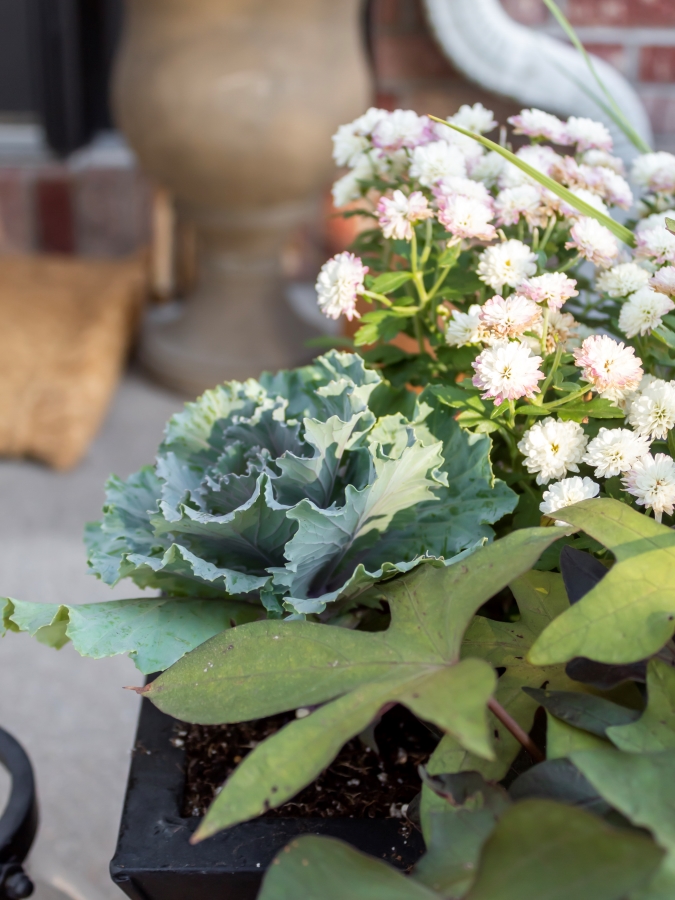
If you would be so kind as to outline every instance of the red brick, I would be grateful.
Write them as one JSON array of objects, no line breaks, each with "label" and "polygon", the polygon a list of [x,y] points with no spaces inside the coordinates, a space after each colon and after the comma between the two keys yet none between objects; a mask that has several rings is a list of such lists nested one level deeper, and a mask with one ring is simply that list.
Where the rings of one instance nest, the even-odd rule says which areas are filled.
[{"label": "red brick", "polygon": [[33,195],[33,181],[31,169],[17,167],[0,168],[0,253],[28,253],[34,249]]},{"label": "red brick", "polygon": [[545,5],[542,0],[501,0],[501,4],[505,10],[512,18],[521,23],[532,26],[540,25],[546,22],[549,17],[549,13]]},{"label": "red brick", "polygon": [[38,242],[40,250],[47,253],[70,254],[75,253],[75,234],[71,183],[68,175],[57,172],[53,174],[44,174],[37,180],[35,193]]},{"label": "red brick", "polygon": [[121,169],[87,168],[75,173],[73,189],[76,249],[80,255],[95,257],[123,257],[136,251],[149,241],[151,208],[150,190],[145,178],[133,169]]},{"label": "red brick", "polygon": [[402,107],[402,102],[399,94],[395,93],[377,90],[375,103],[378,108],[384,109],[392,111]]},{"label": "red brick", "polygon": [[675,47],[659,46],[645,46],[640,49],[639,75],[640,81],[653,82],[675,82]]},{"label": "red brick", "polygon": [[606,25],[635,26],[675,26],[675,2],[671,0],[569,0],[567,13],[572,24],[585,26]]},{"label": "red brick", "polygon": [[625,46],[617,44],[603,44],[585,43],[585,46],[589,53],[599,57],[612,65],[620,71],[626,73],[627,62]]},{"label": "red brick", "polygon": [[376,37],[374,49],[376,73],[379,79],[422,78],[441,78],[454,77],[456,73],[451,64],[443,55],[440,49],[428,33],[404,35],[393,35],[383,34]]},{"label": "red brick", "polygon": [[675,96],[667,96],[651,95],[640,91],[642,100],[648,113],[655,135],[675,135]]}]

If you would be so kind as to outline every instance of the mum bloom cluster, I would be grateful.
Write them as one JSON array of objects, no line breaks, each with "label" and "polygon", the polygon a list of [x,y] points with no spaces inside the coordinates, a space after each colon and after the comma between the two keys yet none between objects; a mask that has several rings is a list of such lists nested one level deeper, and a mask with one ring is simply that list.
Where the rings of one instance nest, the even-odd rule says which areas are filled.
[{"label": "mum bloom cluster", "polygon": [[[545,490],[540,509],[546,514],[600,493],[599,479],[619,479],[620,487],[660,518],[671,513],[675,503],[675,463],[663,453],[652,453],[652,442],[666,440],[675,425],[675,383],[645,375],[645,369],[631,342],[641,349],[650,338],[668,343],[668,329],[675,319],[675,236],[666,227],[666,218],[675,218],[675,156],[661,152],[638,157],[630,176],[639,196],[635,248],[631,251],[596,217],[580,213],[572,199],[563,200],[521,169],[471,138],[413,112],[370,109],[364,116],[339,129],[334,139],[335,162],[349,170],[333,186],[336,206],[360,199],[377,221],[384,267],[409,276],[379,283],[395,285],[392,299],[367,287],[365,263],[351,254],[341,253],[323,267],[317,283],[318,304],[327,316],[357,318],[356,299],[362,295],[379,310],[365,322],[398,321],[424,348],[425,333],[450,348],[474,348],[475,356],[462,373],[485,400],[501,407],[489,416],[504,432],[510,428],[523,470]],[[630,209],[636,201],[622,161],[612,154],[612,137],[604,125],[582,117],[562,118],[531,108],[508,120],[515,132],[533,140],[516,152],[517,159],[559,183],[588,206],[609,217],[613,208]],[[416,323],[427,302],[425,292],[444,280],[441,256],[470,274],[472,286],[463,299],[453,284],[431,304],[436,322]],[[479,135],[488,133],[497,125],[491,112],[479,104],[463,107],[446,121]],[[612,405],[608,427],[590,427],[580,405],[594,396],[600,416]],[[595,290],[573,275],[583,260],[595,267]],[[535,420],[518,426],[530,404],[548,404]],[[577,405],[573,416],[561,415],[567,397]],[[379,274],[382,270],[369,249],[367,262]],[[389,333],[367,325],[363,336]]]}]

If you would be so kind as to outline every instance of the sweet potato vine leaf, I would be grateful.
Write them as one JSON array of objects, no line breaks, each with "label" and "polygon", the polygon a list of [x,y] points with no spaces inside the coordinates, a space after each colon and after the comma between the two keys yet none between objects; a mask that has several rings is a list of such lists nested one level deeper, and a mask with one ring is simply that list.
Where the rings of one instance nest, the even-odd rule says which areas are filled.
[{"label": "sweet potato vine leaf", "polygon": [[614,726],[607,729],[607,735],[616,747],[627,752],[640,753],[650,753],[670,749],[675,750],[675,668],[659,660],[651,660],[648,666],[647,675],[648,705],[645,711],[638,721],[628,724]]},{"label": "sweet potato vine leaf", "polygon": [[[622,900],[632,891],[640,888],[656,869],[662,856],[658,848],[644,835],[613,828],[589,813],[549,801],[529,800],[511,806],[503,815],[483,849],[475,883],[466,896],[467,900],[612,900]],[[259,900],[427,900],[463,896],[454,892],[438,893],[421,883],[414,874],[408,878],[381,861],[370,858],[337,840],[314,836],[305,836],[291,843],[273,862],[264,880]]]},{"label": "sweet potato vine leaf", "polygon": [[[516,622],[501,622],[478,616],[473,620],[466,633],[461,656],[482,658],[496,668],[503,669],[495,694],[496,699],[527,733],[532,727],[538,703],[523,691],[523,687],[540,688],[544,685],[557,690],[587,690],[569,679],[562,666],[542,667],[530,665],[526,655],[539,634],[557,617],[570,607],[561,575],[548,572],[531,571],[513,581],[510,586],[519,607],[520,619]],[[501,780],[522,747],[509,731],[490,712],[489,717],[496,755],[492,762],[481,759],[460,746],[450,735],[444,737],[428,763],[431,774],[476,770],[489,780]]]},{"label": "sweet potato vine leaf", "polygon": [[477,609],[512,580],[530,569],[545,549],[565,533],[561,528],[534,528],[516,532],[448,567],[431,560],[413,573],[383,585],[379,590],[391,609],[391,625],[386,632],[369,633],[300,621],[267,621],[248,624],[216,637],[185,657],[142,691],[162,710],[181,719],[204,724],[246,721],[302,707],[317,708],[307,717],[296,720],[256,747],[234,772],[211,807],[196,836],[199,840],[284,803],[309,783],[333,760],[344,743],[365,729],[386,705],[398,702],[452,736],[460,746],[484,759],[493,756],[485,708],[497,682],[494,670],[484,659],[460,658],[462,638]]},{"label": "sweet potato vine leaf", "polygon": [[[261,617],[262,612],[258,607],[232,600],[214,600],[158,597],[101,602],[93,604],[67,605],[32,603],[9,599],[0,599],[0,634],[10,631],[25,631],[47,646],[59,649],[70,641],[81,655],[98,659],[104,657],[128,653],[142,673],[147,674],[166,669],[185,654],[215,635],[235,625],[253,621]],[[157,640],[157,633],[162,633],[162,641]]]},{"label": "sweet potato vine leaf", "polygon": [[555,513],[556,518],[579,528],[611,550],[616,560],[615,565],[589,593],[549,625],[530,651],[529,658],[534,665],[548,665],[565,662],[576,657],[584,657],[603,663],[632,663],[654,655],[667,643],[675,630],[675,583],[672,574],[675,563],[675,531],[615,500],[604,499],[583,502]]},{"label": "sweet potato vine leaf", "polygon": [[643,889],[631,895],[631,900],[671,900],[675,895],[675,750],[644,754],[626,753],[609,747],[571,753],[571,760],[604,799],[618,810],[636,826],[649,829],[657,842],[667,854],[651,882]]}]

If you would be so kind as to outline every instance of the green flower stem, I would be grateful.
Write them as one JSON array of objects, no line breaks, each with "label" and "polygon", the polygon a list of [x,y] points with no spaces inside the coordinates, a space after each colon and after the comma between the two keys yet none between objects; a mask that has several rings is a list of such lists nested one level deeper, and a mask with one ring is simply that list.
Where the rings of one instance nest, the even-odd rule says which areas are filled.
[{"label": "green flower stem", "polygon": [[423,268],[430,256],[433,245],[432,237],[433,235],[433,221],[431,218],[426,220],[425,227],[425,246],[420,260],[420,264]]},{"label": "green flower stem", "polygon": [[415,229],[413,227],[412,231],[411,248],[411,271],[416,274],[418,270],[418,252],[417,237]]},{"label": "green flower stem", "polygon": [[373,291],[365,290],[361,292],[361,295],[380,302],[389,307],[393,306],[393,302],[384,295]]},{"label": "green flower stem", "polygon": [[515,429],[516,425],[515,416],[515,402],[512,398],[508,401],[509,407],[509,414],[508,423],[511,429]]},{"label": "green flower stem", "polygon": [[[548,333],[549,317],[549,310],[548,306],[545,306],[543,312],[542,334],[541,339],[540,346],[542,355],[546,356],[546,345]],[[542,389],[542,395],[544,392],[543,387]]]},{"label": "green flower stem", "polygon": [[558,401],[554,401],[546,406],[552,410],[556,409],[582,397],[592,388],[588,385],[581,390],[569,394],[564,398]]},{"label": "green flower stem", "polygon": [[541,388],[541,396],[544,397],[553,380],[555,374],[559,366],[563,352],[563,348],[561,344],[558,344],[556,348],[555,355],[550,371]]},{"label": "green flower stem", "polygon": [[581,254],[576,254],[575,256],[562,266],[558,267],[558,272],[565,272],[569,270],[575,266],[579,262],[581,258]]},{"label": "green flower stem", "polygon": [[551,215],[545,231],[543,235],[539,244],[539,248],[544,251],[546,245],[550,239],[556,224],[557,220],[555,215]]},{"label": "green flower stem", "polygon": [[451,270],[451,267],[444,267],[441,271],[433,285],[427,294],[428,301],[429,300],[433,299],[442,286],[447,276]]}]

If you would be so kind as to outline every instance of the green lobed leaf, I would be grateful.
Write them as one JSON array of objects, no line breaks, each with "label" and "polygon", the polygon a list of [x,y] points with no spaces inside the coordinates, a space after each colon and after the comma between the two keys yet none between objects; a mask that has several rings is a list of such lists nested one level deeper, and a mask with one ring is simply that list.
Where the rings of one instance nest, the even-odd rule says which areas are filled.
[{"label": "green lobed leaf", "polygon": [[579,751],[572,754],[572,761],[604,798],[636,826],[649,829],[657,842],[667,853],[662,865],[648,885],[631,895],[634,900],[671,900],[675,893],[675,751],[671,750],[658,753],[642,754],[624,753],[609,747],[590,751]]},{"label": "green lobed leaf", "polygon": [[379,860],[374,859],[335,839],[309,835],[291,842],[274,860],[265,876],[258,900],[349,900],[438,900],[438,895]]},{"label": "green lobed leaf", "polygon": [[528,657],[534,665],[549,665],[580,657],[611,664],[637,662],[658,652],[675,632],[675,584],[672,577],[672,569],[675,562],[675,532],[616,500],[598,499],[577,504],[555,513],[555,517],[579,528],[611,550],[617,562],[599,584],[550,625],[538,639]]},{"label": "green lobed leaf", "polygon": [[369,289],[378,293],[385,294],[393,292],[411,280],[414,277],[411,271],[398,271],[396,272],[386,272],[380,275],[371,282]]},{"label": "green lobed leaf", "polygon": [[647,672],[648,705],[639,720],[631,724],[616,725],[607,729],[607,735],[614,745],[623,751],[635,753],[650,753],[670,749],[675,750],[675,669],[666,663],[656,659],[649,661]]},{"label": "green lobed leaf", "polygon": [[611,726],[624,726],[637,720],[641,716],[638,711],[624,707],[605,698],[580,692],[544,690],[524,687],[523,690],[550,713],[570,725],[600,737],[606,737]]},{"label": "green lobed leaf", "polygon": [[4,621],[6,627],[29,633],[48,646],[59,649],[70,640],[80,655],[97,659],[127,653],[142,673],[149,674],[166,669],[187,653],[214,636],[237,624],[253,621],[261,616],[261,610],[257,607],[232,600],[211,600],[157,597],[114,601],[70,606],[66,605],[31,603],[5,599]]},{"label": "green lobed leaf", "polygon": [[532,799],[515,804],[503,815],[484,848],[475,882],[466,900],[569,900],[623,900],[630,892],[644,884],[656,870],[662,855],[658,847],[645,836],[613,828],[595,816],[580,809],[549,801]]},{"label": "green lobed leaf", "polygon": [[486,704],[495,686],[495,671],[483,659],[460,659],[462,637],[476,610],[515,577],[528,570],[547,546],[560,537],[562,529],[522,529],[448,567],[430,564],[377,589],[390,606],[392,621],[387,632],[365,633],[304,622],[257,622],[216,637],[190,654],[145,688],[143,693],[165,712],[185,720],[207,723],[241,721],[292,709],[326,703],[306,718],[295,721],[255,748],[226,783],[197,834],[201,838],[257,815],[291,797],[325,768],[346,741],[363,730],[387,703],[400,702],[447,733],[470,752],[489,759],[492,754],[487,727]]}]

